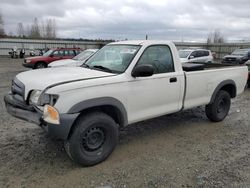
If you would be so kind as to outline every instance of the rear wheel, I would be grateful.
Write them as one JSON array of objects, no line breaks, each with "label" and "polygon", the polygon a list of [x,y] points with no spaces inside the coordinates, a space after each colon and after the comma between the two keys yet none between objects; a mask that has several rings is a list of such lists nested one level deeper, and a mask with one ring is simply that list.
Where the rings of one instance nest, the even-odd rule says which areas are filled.
[{"label": "rear wheel", "polygon": [[216,122],[222,121],[227,115],[230,109],[231,102],[231,98],[229,93],[226,91],[222,90],[218,92],[215,99],[213,103],[206,105],[205,112],[206,110],[206,115],[211,121]]},{"label": "rear wheel", "polygon": [[119,133],[118,126],[112,118],[106,114],[101,112],[95,112],[93,113],[86,114],[82,116],[76,121],[74,129],[69,139],[65,143],[65,148],[68,154],[72,160],[84,166],[89,166],[97,164],[103,161],[111,154],[118,142]]},{"label": "rear wheel", "polygon": [[39,62],[35,65],[35,69],[37,69],[46,68],[47,66],[47,64],[43,62]]}]

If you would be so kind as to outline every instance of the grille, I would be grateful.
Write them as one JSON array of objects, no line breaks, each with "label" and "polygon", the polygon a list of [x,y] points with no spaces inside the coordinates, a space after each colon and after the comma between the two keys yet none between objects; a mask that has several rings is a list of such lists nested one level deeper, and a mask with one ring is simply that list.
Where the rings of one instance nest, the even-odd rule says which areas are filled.
[{"label": "grille", "polygon": [[232,62],[236,61],[236,58],[226,58],[226,61]]},{"label": "grille", "polygon": [[16,78],[12,81],[11,92],[12,93],[14,98],[20,101],[24,102],[24,96],[25,88],[24,84],[17,79]]}]

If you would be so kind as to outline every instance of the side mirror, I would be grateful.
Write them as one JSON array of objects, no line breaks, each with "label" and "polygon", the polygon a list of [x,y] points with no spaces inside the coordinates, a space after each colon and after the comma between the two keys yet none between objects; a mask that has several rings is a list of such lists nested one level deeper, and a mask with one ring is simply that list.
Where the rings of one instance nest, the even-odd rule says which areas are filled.
[{"label": "side mirror", "polygon": [[194,56],[190,56],[189,59],[194,59]]},{"label": "side mirror", "polygon": [[148,77],[153,75],[154,73],[154,67],[150,64],[139,64],[141,65],[136,65],[132,71],[132,74],[130,74],[134,77]]},{"label": "side mirror", "polygon": [[52,58],[55,56],[52,54],[49,56]]}]

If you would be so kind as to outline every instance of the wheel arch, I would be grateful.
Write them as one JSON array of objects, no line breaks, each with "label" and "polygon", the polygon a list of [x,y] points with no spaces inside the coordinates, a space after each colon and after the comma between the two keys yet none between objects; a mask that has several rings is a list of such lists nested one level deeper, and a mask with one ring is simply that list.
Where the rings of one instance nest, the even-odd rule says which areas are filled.
[{"label": "wheel arch", "polygon": [[230,95],[231,98],[235,98],[237,94],[237,90],[235,82],[232,80],[224,80],[226,81],[222,81],[215,89],[210,100],[210,104],[213,103],[214,99],[215,101],[216,95],[220,90],[222,90],[227,91]]},{"label": "wheel arch", "polygon": [[69,109],[67,113],[71,114],[78,113],[83,114],[88,112],[97,110],[102,111],[112,117],[116,122],[118,124],[123,127],[127,125],[128,123],[127,112],[123,104],[119,100],[112,97],[100,97],[102,98],[98,98],[86,100],[78,103],[73,106]]},{"label": "wheel arch", "polygon": [[47,68],[48,64],[44,61],[37,61],[34,65],[35,69],[36,67],[39,63],[42,63],[46,65]]}]

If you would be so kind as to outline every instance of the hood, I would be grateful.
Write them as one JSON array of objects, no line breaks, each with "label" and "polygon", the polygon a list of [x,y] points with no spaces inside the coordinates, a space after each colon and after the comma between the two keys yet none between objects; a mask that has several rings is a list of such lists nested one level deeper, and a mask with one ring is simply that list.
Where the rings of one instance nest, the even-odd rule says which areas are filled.
[{"label": "hood", "polygon": [[69,66],[73,67],[77,65],[77,61],[72,59],[64,59],[66,60],[61,60],[55,61],[49,64],[49,67],[58,67],[65,66]]},{"label": "hood", "polygon": [[61,67],[57,68],[50,68],[33,70],[27,71],[20,73],[16,76],[17,79],[22,82],[25,86],[25,98],[26,98],[30,90],[43,90],[49,86],[55,84],[63,82],[72,81],[82,79],[87,79],[103,77],[115,75],[115,74],[105,72],[96,70],[93,70],[81,67]]},{"label": "hood", "polygon": [[232,55],[227,55],[223,57],[225,58],[223,59],[228,58],[233,58],[240,59],[244,57],[245,56]]},{"label": "hood", "polygon": [[181,63],[187,63],[188,61],[188,59],[186,58],[180,58]]},{"label": "hood", "polygon": [[49,58],[45,56],[34,56],[32,57],[28,57],[24,59],[27,60],[37,60]]}]

